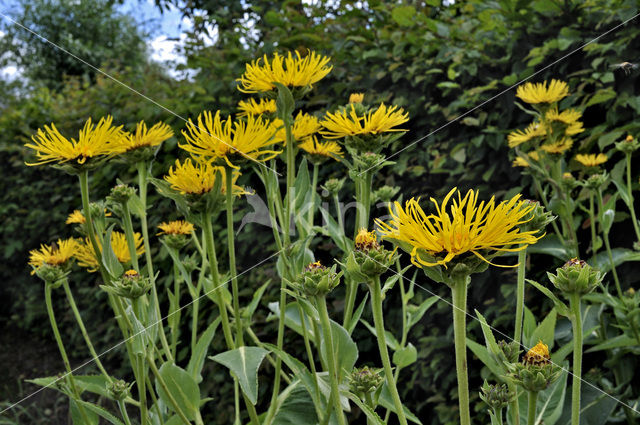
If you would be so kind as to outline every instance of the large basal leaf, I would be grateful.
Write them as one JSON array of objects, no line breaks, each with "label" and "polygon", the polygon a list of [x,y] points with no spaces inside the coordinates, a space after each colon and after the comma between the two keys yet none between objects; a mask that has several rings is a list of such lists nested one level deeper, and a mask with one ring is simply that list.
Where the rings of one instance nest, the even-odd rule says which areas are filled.
[{"label": "large basal leaf", "polygon": [[[200,399],[200,390],[194,378],[186,371],[171,362],[166,362],[159,368],[159,373],[166,385],[168,390],[175,401],[179,408],[189,420],[194,420],[199,411]],[[156,380],[156,390],[161,399],[170,410],[175,411],[173,404],[165,391],[160,384]]]},{"label": "large basal leaf", "polygon": [[243,391],[248,398],[254,405],[257,403],[258,391],[258,370],[264,358],[270,352],[260,347],[240,347],[208,358],[227,367],[236,376]]}]

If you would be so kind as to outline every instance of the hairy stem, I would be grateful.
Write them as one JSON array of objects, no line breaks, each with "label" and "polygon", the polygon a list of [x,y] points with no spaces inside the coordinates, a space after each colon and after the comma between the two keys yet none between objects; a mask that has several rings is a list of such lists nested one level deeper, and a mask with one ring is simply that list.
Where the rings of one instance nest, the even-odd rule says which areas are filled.
[{"label": "hairy stem", "polygon": [[467,282],[468,276],[461,276],[453,280],[452,292],[453,306],[454,340],[455,346],[456,369],[458,386],[459,405],[460,415],[460,425],[471,425],[469,406],[468,376],[466,350],[466,313],[467,291]]}]

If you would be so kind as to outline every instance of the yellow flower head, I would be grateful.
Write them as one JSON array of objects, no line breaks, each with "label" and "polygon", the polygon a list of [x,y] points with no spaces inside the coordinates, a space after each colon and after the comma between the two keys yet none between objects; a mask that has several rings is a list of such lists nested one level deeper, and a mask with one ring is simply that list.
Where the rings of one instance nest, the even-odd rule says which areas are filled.
[{"label": "yellow flower head", "polygon": [[[491,264],[484,256],[490,251],[503,252],[512,252],[519,251],[536,242],[542,236],[536,236],[538,230],[523,232],[516,226],[527,221],[526,217],[535,206],[531,203],[519,200],[520,194],[507,201],[503,201],[496,205],[493,196],[487,204],[483,201],[478,204],[477,193],[470,190],[463,199],[458,191],[457,201],[453,200],[449,213],[447,210],[448,202],[457,189],[453,188],[447,195],[440,206],[431,198],[437,213],[427,216],[415,199],[411,199],[405,203],[405,210],[398,202],[394,202],[395,208],[389,208],[392,219],[388,224],[376,219],[383,238],[393,239],[407,243],[412,247],[411,256],[412,263],[419,267],[445,265],[457,256],[470,253]],[[425,258],[421,251],[425,251],[434,259]]]},{"label": "yellow flower head", "polygon": [[40,249],[30,250],[30,256],[29,263],[34,269],[31,274],[34,274],[36,269],[40,267],[44,264],[55,266],[60,266],[66,264],[74,255],[78,247],[78,242],[72,238],[64,240],[58,239],[56,243],[49,245],[42,244]]},{"label": "yellow flower head", "polygon": [[368,232],[366,228],[361,228],[356,236],[355,241],[355,249],[359,251],[368,251],[379,247],[375,230],[370,232]]},{"label": "yellow flower head", "polygon": [[[163,178],[171,185],[171,188],[183,194],[188,194],[201,195],[211,191],[215,184],[217,178],[222,178],[220,189],[222,193],[226,193],[225,188],[225,181],[226,171],[224,167],[217,167],[207,163],[195,163],[189,157],[181,163],[177,159],[174,166],[169,170],[169,174]],[[233,180],[233,193],[237,196],[244,194],[248,194],[241,186],[234,185],[241,173],[234,171]]]},{"label": "yellow flower head", "polygon": [[159,235],[166,234],[169,235],[190,235],[194,230],[194,226],[193,224],[183,220],[175,220],[177,221],[164,222],[157,226],[162,231],[156,234]]},{"label": "yellow flower head", "polygon": [[103,118],[94,126],[90,117],[80,131],[78,140],[65,138],[52,123],[50,127],[45,125],[44,130],[38,129],[37,134],[32,137],[32,142],[24,145],[29,148],[34,150],[39,161],[34,163],[27,163],[27,165],[37,165],[54,162],[63,163],[70,161],[77,161],[77,164],[84,164],[88,159],[116,154],[121,140],[124,136],[122,126],[116,127],[112,126],[112,116]]},{"label": "yellow flower head", "polygon": [[[292,132],[293,137],[296,141],[300,141],[313,135],[321,129],[322,127],[319,121],[315,116],[299,111],[294,121]],[[272,128],[277,129],[274,138],[276,141],[281,142],[286,146],[286,133],[283,121],[279,119],[272,120]]]},{"label": "yellow flower head", "polygon": [[362,103],[364,99],[364,93],[351,93],[349,97],[349,103],[353,103],[357,104],[358,103]]},{"label": "yellow flower head", "polygon": [[[517,156],[514,160],[512,164],[512,166],[517,167],[515,166],[524,167],[528,167],[530,166],[529,161],[522,156]],[[539,156],[538,152],[534,151],[527,153],[529,159],[535,161],[539,161]]]},{"label": "yellow flower head", "polygon": [[132,269],[128,270],[124,273],[124,276],[132,278],[135,277],[139,276],[139,274],[136,270]]},{"label": "yellow flower head", "polygon": [[547,82],[539,83],[532,83],[528,82],[523,85],[518,86],[516,96],[523,100],[523,101],[531,104],[548,103],[553,103],[558,101],[565,97],[569,94],[568,86],[566,82],[553,79],[547,88]]},{"label": "yellow flower head", "polygon": [[523,363],[529,365],[541,366],[550,363],[550,356],[548,346],[540,340],[535,347],[531,348],[523,357]]},{"label": "yellow flower head", "polygon": [[238,104],[238,108],[240,112],[236,115],[240,116],[255,115],[260,115],[266,113],[275,113],[277,109],[275,100],[271,99],[260,99],[257,101],[253,98],[251,98],[247,101],[240,101]]},{"label": "yellow flower head", "polygon": [[626,142],[632,142],[634,140],[633,136],[629,135],[627,135],[625,139]]},{"label": "yellow flower head", "polygon": [[313,156],[318,156],[323,157],[332,158],[337,160],[338,157],[343,157],[343,153],[341,148],[336,142],[330,141],[322,142],[318,142],[315,136],[313,136],[306,139],[298,145],[302,149],[309,154]]},{"label": "yellow flower head", "polygon": [[294,57],[290,51],[285,58],[276,52],[270,62],[265,54],[262,59],[258,59],[246,65],[245,73],[238,79],[240,83],[239,90],[246,93],[268,92],[275,89],[274,83],[279,83],[288,87],[300,87],[311,86],[323,78],[331,71],[332,67],[328,65],[330,58],[318,54],[313,51],[303,58],[298,51]]},{"label": "yellow flower head", "polygon": [[174,135],[173,131],[170,126],[160,121],[150,128],[149,129],[144,121],[141,121],[137,124],[135,134],[127,133],[126,136],[121,139],[121,144],[120,148],[122,153],[144,147],[152,147],[157,146]]},{"label": "yellow flower head", "polygon": [[[89,272],[94,272],[98,270],[99,264],[89,239],[86,237],[84,243],[79,243],[74,256],[77,260],[78,265],[82,267],[87,268]],[[128,247],[125,234],[120,232],[115,231],[111,233],[111,247],[119,262],[125,264],[131,262],[131,256]],[[136,232],[134,235],[134,243],[136,251],[136,256],[140,256],[145,252],[142,239],[140,233]],[[99,240],[98,245],[102,251]]]},{"label": "yellow flower head", "polygon": [[256,162],[264,162],[278,155],[280,151],[262,149],[277,142],[273,138],[273,131],[270,123],[256,115],[248,115],[245,120],[233,121],[230,117],[225,120],[221,119],[220,111],[215,112],[215,117],[209,110],[198,115],[197,126],[190,118],[187,124],[187,130],[182,132],[188,144],[179,145],[179,147],[195,156],[199,161],[224,163],[233,168],[240,168],[231,162],[232,156],[240,156]]},{"label": "yellow flower head", "polygon": [[551,143],[544,144],[540,146],[540,149],[550,154],[561,154],[570,149],[573,144],[573,139],[566,137],[558,141]]},{"label": "yellow flower head", "polygon": [[[69,214],[65,223],[68,224],[83,224],[87,221],[86,220],[83,214],[80,210],[74,210],[73,212]],[[112,215],[112,214],[105,209],[104,212],[106,217],[108,217]]]},{"label": "yellow flower head", "polygon": [[577,154],[575,159],[583,165],[587,167],[594,167],[604,163],[608,160],[608,156],[602,153],[598,154]]},{"label": "yellow flower head", "polygon": [[383,102],[377,109],[368,111],[363,117],[358,115],[352,102],[347,108],[333,113],[327,112],[326,117],[321,123],[326,130],[321,130],[320,133],[328,139],[339,139],[347,136],[360,135],[376,135],[382,133],[389,132],[408,131],[405,129],[398,129],[393,127],[403,124],[409,120],[408,114],[403,109],[396,106],[386,107]]},{"label": "yellow flower head", "polygon": [[544,137],[546,134],[546,130],[545,126],[541,123],[537,122],[532,122],[524,131],[518,130],[513,131],[507,136],[508,142],[508,146],[512,148],[522,144],[531,140],[537,137]]},{"label": "yellow flower head", "polygon": [[546,119],[549,123],[558,122],[564,124],[564,135],[569,136],[578,134],[584,131],[583,123],[577,120],[581,119],[582,113],[574,109],[569,109],[559,113],[556,107],[546,112]]}]

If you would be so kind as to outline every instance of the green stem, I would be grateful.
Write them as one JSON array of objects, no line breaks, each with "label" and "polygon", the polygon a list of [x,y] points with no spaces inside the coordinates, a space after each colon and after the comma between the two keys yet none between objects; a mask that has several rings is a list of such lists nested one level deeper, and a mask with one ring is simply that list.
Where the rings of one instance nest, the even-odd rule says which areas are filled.
[{"label": "green stem", "polygon": [[341,210],[338,194],[336,193],[333,198],[337,216],[337,221],[343,235],[345,234],[345,230],[343,220],[342,208]]},{"label": "green stem", "polygon": [[316,207],[315,203],[318,177],[319,165],[317,164],[313,164],[313,171],[311,191],[311,204],[308,211],[308,223],[311,228],[314,224],[314,215]]},{"label": "green stem", "polygon": [[401,425],[407,425],[407,420],[405,416],[404,410],[396,385],[387,348],[382,305],[382,298],[380,280],[379,276],[373,279],[369,283],[369,287],[371,294],[370,304],[374,321],[379,352],[383,365],[388,388],[392,398],[397,415]]},{"label": "green stem", "polygon": [[134,235],[133,226],[130,213],[128,206],[126,202],[121,203],[123,213],[123,225],[125,233],[126,240],[131,259],[131,263],[134,269],[139,273],[140,271],[138,261],[138,256],[137,251],[135,245],[135,240]]},{"label": "green stem", "polygon": [[81,316],[74,299],[73,295],[71,291],[67,280],[65,279],[63,282],[63,287],[77,323],[94,361],[101,372],[109,382],[113,381],[102,364],[96,351],[95,350],[90,337],[86,329]]},{"label": "green stem", "polygon": [[167,359],[173,361],[170,348],[165,334],[163,321],[159,306],[159,303],[153,267],[146,212],[147,206],[147,162],[141,161],[136,164],[137,166],[139,181],[139,197],[142,205],[143,213],[140,218],[143,237],[143,241],[145,250],[145,257],[147,268],[148,276],[150,280],[152,289],[152,302],[154,306],[157,323],[159,330],[160,340]]},{"label": "green stem", "polygon": [[518,252],[517,286],[516,293],[516,299],[517,301],[516,308],[515,327],[514,340],[519,345],[522,339],[522,330],[524,307],[525,285],[526,261],[526,248]]},{"label": "green stem", "polygon": [[214,294],[219,311],[223,332],[228,349],[234,349],[235,345],[232,337],[231,328],[228,316],[222,296],[220,278],[218,269],[218,265],[213,236],[213,232],[211,222],[211,214],[206,212],[203,215],[203,222],[205,242],[207,254],[214,290]]},{"label": "green stem", "polygon": [[105,284],[109,284],[110,280],[106,278],[102,262],[101,249],[97,241],[93,225],[93,221],[90,213],[88,181],[88,171],[83,171],[78,175],[80,183],[83,209],[83,214],[85,218],[85,228],[92,246]]},{"label": "green stem", "polygon": [[158,383],[162,388],[175,412],[176,412],[182,421],[186,425],[191,425],[191,424],[173,396],[173,395],[156,367],[155,362],[152,358],[147,357],[148,363]]},{"label": "green stem", "polygon": [[453,316],[456,368],[458,387],[460,418],[460,425],[471,425],[469,406],[468,373],[467,368],[466,345],[466,313],[467,291],[467,282],[468,276],[464,275],[453,279],[452,286]]},{"label": "green stem", "polygon": [[537,402],[538,392],[532,391],[528,391],[528,417],[527,424],[530,425],[535,425],[536,415],[536,406]]},{"label": "green stem", "polygon": [[173,263],[173,270],[174,286],[173,295],[174,305],[169,317],[169,322],[171,329],[171,350],[173,358],[176,358],[177,346],[177,341],[180,331],[179,327],[181,315],[180,301],[181,295],[181,279],[177,265]]},{"label": "green stem", "polygon": [[236,328],[236,337],[235,346],[239,347],[244,345],[243,338],[243,333],[242,318],[240,314],[239,299],[239,294],[237,276],[235,252],[235,245],[233,213],[233,204],[234,200],[233,189],[233,169],[227,166],[225,170],[226,186],[226,210],[227,232],[228,251],[229,261],[229,271],[231,276],[233,309]]},{"label": "green stem", "polygon": [[591,242],[592,260],[593,264],[595,264],[595,259],[597,251],[596,242],[597,242],[596,227],[596,221],[594,205],[594,196],[592,192],[589,197],[589,211],[590,224],[591,238],[592,244]]},{"label": "green stem", "polygon": [[[314,388],[317,394],[319,394],[319,389],[317,381],[317,370],[316,370],[314,358],[310,343],[306,321],[306,316],[299,302],[295,303],[297,304],[298,313],[301,319],[301,325],[305,347],[308,358],[310,369],[313,377],[314,383]],[[314,406],[316,410],[316,414],[318,418],[321,418],[322,416],[321,408],[314,403]]]},{"label": "green stem", "polygon": [[131,422],[126,409],[126,405],[125,405],[124,401],[119,400],[117,403],[121,413],[123,419],[125,423],[125,425],[131,425]]},{"label": "green stem", "polygon": [[[65,347],[64,347],[55,316],[52,304],[51,294],[52,290],[52,284],[45,283],[45,299],[46,307],[52,329],[66,370],[67,381],[75,398],[79,400],[80,398],[80,394],[77,388]],[[77,404],[79,410],[84,419],[89,423],[89,420],[86,412],[84,408],[81,404]]]},{"label": "green stem", "polygon": [[[540,183],[537,178],[533,178],[535,188],[546,209],[549,211],[553,211],[549,207],[549,203],[547,198],[542,188]],[[558,237],[563,246],[566,246],[566,242],[563,235],[558,226],[555,220],[551,222],[551,223],[555,233]]]},{"label": "green stem", "polygon": [[504,424],[503,419],[502,409],[494,409],[494,414],[496,418],[498,423],[497,425],[502,425]]},{"label": "green stem", "polygon": [[140,403],[140,407],[139,405],[141,420],[141,424],[146,425],[148,422],[148,414],[146,394],[146,372],[144,362],[144,358],[138,355],[134,356],[135,365],[132,366],[136,369],[134,375],[136,380],[136,384],[138,389]]},{"label": "green stem", "polygon": [[631,153],[626,153],[626,170],[627,190],[627,194],[630,201],[629,209],[636,236],[638,243],[640,243],[640,227],[637,220],[635,211],[633,194],[632,193],[631,166]]},{"label": "green stem", "polygon": [[580,294],[576,293],[570,295],[571,320],[573,329],[573,372],[571,420],[571,425],[580,425],[580,407],[581,385],[582,353],[582,343],[583,339],[582,330],[581,303]]},{"label": "green stem", "polygon": [[512,425],[520,425],[520,419],[519,404],[518,400],[519,400],[518,388],[515,384],[511,383],[507,383],[509,388],[514,394],[514,399],[510,403],[511,411]]},{"label": "green stem", "polygon": [[364,179],[362,189],[362,198],[360,201],[362,204],[362,208],[363,212],[360,217],[360,221],[356,230],[356,235],[360,228],[368,229],[369,216],[370,208],[371,188],[372,182],[372,170],[367,170],[364,174]]},{"label": "green stem", "polygon": [[[610,245],[609,236],[609,232],[603,228],[601,222],[601,228],[603,235],[605,246],[608,256],[612,273],[613,274],[617,292],[619,298],[622,299],[623,295],[620,282],[612,255],[612,251]],[[596,192],[599,206],[601,216],[605,210],[601,191],[599,188]]]},{"label": "green stem", "polygon": [[197,344],[198,325],[199,313],[199,300],[200,298],[198,293],[193,301],[192,310],[192,316],[191,339],[191,353],[195,352],[195,348]]},{"label": "green stem", "polygon": [[249,414],[249,416],[251,420],[250,424],[256,425],[260,425],[260,423],[257,412],[255,407],[248,398],[243,391],[242,395]]},{"label": "green stem", "polygon": [[[330,396],[336,416],[340,425],[346,425],[345,419],[340,402],[339,381],[339,375],[337,370],[335,354],[332,335],[332,331],[325,298],[324,296],[316,296],[316,302],[318,307],[318,311],[324,339],[325,352],[330,380],[331,388],[331,394]],[[327,409],[327,415],[331,415],[329,409]]]}]

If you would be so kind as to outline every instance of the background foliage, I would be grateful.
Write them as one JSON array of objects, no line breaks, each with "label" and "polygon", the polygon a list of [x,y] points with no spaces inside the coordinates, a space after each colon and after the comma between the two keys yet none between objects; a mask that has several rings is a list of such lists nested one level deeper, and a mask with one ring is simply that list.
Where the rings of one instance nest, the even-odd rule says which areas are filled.
[{"label": "background foliage", "polygon": [[[569,82],[573,93],[561,103],[583,109],[586,131],[572,151],[603,151],[613,157],[612,168],[623,156],[612,151],[613,143],[629,132],[637,135],[640,106],[637,71],[629,75],[611,68],[613,64],[640,58],[636,19],[579,50],[575,50],[639,12],[636,0],[472,0],[444,6],[440,0],[390,2],[376,1],[283,1],[155,0],[158,8],[176,7],[195,24],[182,48],[192,77],[183,80],[173,77],[160,65],[150,61],[143,45],[144,35],[128,17],[117,15],[112,1],[22,1],[14,18],[185,118],[208,108],[231,112],[242,96],[235,87],[235,79],[244,71],[244,63],[275,51],[312,49],[332,57],[333,71],[315,89],[303,108],[316,113],[345,102],[351,92],[365,92],[368,100],[397,104],[410,111],[409,133],[390,148],[394,152],[392,173],[377,176],[373,187],[385,184],[400,186],[403,196],[439,196],[453,186],[479,189],[483,196],[524,191],[530,185],[510,163],[505,134],[531,120],[517,105],[511,86],[562,57],[532,80],[558,78]],[[1,40],[4,63],[20,65],[25,80],[0,82],[0,163],[4,164],[0,188],[0,268],[1,321],[44,341],[49,333],[42,306],[40,284],[26,268],[27,250],[70,232],[63,224],[67,214],[80,205],[75,180],[56,170],[23,166],[27,157],[22,145],[42,124],[55,122],[63,133],[74,134],[86,118],[109,114],[130,129],[138,120],[166,120],[179,134],[183,121],[9,23]],[[419,361],[401,373],[404,397],[426,424],[455,424],[455,381],[448,305],[439,302],[413,331],[409,338],[418,349]],[[514,273],[497,270],[476,278],[470,292],[470,307],[479,309],[493,326],[509,333]],[[239,267],[252,265],[269,248],[258,241],[270,241],[270,230],[251,224],[238,235]],[[93,179],[95,196],[105,195],[117,176],[126,181],[129,174],[124,165],[110,164]],[[586,378],[601,388],[614,378],[599,373],[604,358],[596,354],[586,357],[584,370],[594,372]],[[76,288],[85,295],[83,312],[101,318],[92,280]],[[174,138],[164,146],[155,166],[156,174],[164,173],[177,154]],[[631,233],[617,230],[629,225],[620,215],[613,246],[631,247]],[[547,270],[559,265],[561,260],[534,254],[533,270]],[[275,273],[267,268],[242,283],[247,293]],[[539,318],[550,309],[537,294],[526,303]],[[474,362],[471,368],[471,388],[478,388],[487,372]],[[225,374],[217,370],[210,385],[219,388],[219,399],[225,400]],[[629,265],[621,269],[626,287],[638,287],[638,278]],[[18,376],[11,381],[0,398],[16,400]],[[159,217],[172,218],[173,210],[157,198]],[[339,167],[327,167],[319,179],[342,175]],[[107,348],[115,335],[94,330]],[[640,388],[635,384],[626,398],[637,399]],[[474,393],[479,418],[485,410]],[[444,294],[443,288],[427,284],[430,291]],[[202,40],[206,31],[214,40],[213,46]],[[218,423],[229,423],[223,411],[217,417]],[[389,311],[390,329],[398,313]],[[637,360],[629,360],[637,378]],[[367,338],[366,329],[354,339]],[[79,335],[67,336],[80,343]]]}]

